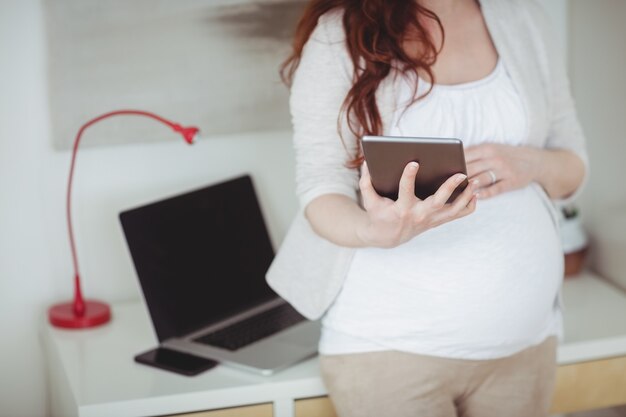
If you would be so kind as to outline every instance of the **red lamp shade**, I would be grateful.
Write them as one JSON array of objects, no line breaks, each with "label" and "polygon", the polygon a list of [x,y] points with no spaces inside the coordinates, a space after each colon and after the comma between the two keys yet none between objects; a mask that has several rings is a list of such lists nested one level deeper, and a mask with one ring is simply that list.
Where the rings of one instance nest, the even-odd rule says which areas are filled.
[{"label": "red lamp shade", "polygon": [[185,127],[149,112],[138,110],[119,110],[103,114],[87,122],[79,129],[74,143],[68,182],[66,201],[66,208],[68,231],[73,263],[75,292],[73,301],[57,304],[50,307],[48,313],[50,323],[57,327],[76,329],[94,327],[107,323],[111,317],[111,313],[109,305],[103,302],[95,300],[85,300],[82,295],[79,269],[71,218],[71,196],[73,177],[77,152],[83,132],[92,125],[106,118],[121,115],[132,115],[148,117],[163,123],[181,135],[188,144],[193,144],[199,130],[195,127]]}]

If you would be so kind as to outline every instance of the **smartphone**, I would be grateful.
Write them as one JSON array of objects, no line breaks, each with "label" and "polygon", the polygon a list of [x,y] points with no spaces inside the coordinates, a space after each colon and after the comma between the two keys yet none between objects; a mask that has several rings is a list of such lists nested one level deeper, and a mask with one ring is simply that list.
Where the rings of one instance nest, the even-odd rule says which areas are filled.
[{"label": "smartphone", "polygon": [[[419,199],[424,199],[435,193],[444,182],[451,176],[457,173],[467,174],[462,140],[454,138],[370,136],[363,136],[362,143],[364,154],[370,174],[373,187],[379,195],[395,200],[398,198],[398,191],[400,179],[406,166],[410,162],[415,161],[420,164],[415,183],[415,194]],[[451,203],[469,185],[466,178],[455,190],[446,203]]]},{"label": "smartphone", "polygon": [[219,362],[209,359],[203,358],[185,353],[161,347],[156,348],[138,355],[134,358],[136,362],[188,376],[192,376],[217,366]]}]

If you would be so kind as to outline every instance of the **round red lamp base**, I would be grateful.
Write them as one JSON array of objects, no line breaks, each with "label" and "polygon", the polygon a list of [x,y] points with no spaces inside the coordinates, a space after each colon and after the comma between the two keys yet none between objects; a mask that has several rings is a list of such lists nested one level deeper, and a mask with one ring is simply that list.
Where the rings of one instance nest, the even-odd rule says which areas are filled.
[{"label": "round red lamp base", "polygon": [[48,312],[49,320],[52,325],[58,327],[74,329],[96,327],[104,324],[110,321],[111,317],[111,313],[109,305],[95,300],[85,300],[85,313],[81,316],[76,315],[74,311],[74,303],[72,302],[57,304],[51,307]]}]

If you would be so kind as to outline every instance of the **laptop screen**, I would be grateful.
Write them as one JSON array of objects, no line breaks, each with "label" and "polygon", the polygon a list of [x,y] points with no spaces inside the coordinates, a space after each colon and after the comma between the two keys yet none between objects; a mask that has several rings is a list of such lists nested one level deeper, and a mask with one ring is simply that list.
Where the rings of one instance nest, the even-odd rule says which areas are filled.
[{"label": "laptop screen", "polygon": [[273,258],[274,253],[250,176],[244,176],[123,212],[120,218],[135,267],[159,341],[182,336],[240,311],[269,300],[276,295],[265,282],[265,274]]}]

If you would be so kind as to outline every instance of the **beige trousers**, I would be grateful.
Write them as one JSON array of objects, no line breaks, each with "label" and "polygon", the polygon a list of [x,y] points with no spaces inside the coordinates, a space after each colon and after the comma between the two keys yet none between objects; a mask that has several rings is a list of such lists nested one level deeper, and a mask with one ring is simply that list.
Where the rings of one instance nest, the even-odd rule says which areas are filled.
[{"label": "beige trousers", "polygon": [[388,351],[320,356],[321,374],[339,417],[547,417],[555,385],[557,337],[551,335],[541,343],[507,357],[490,360],[475,360],[453,359],[394,351]]}]

